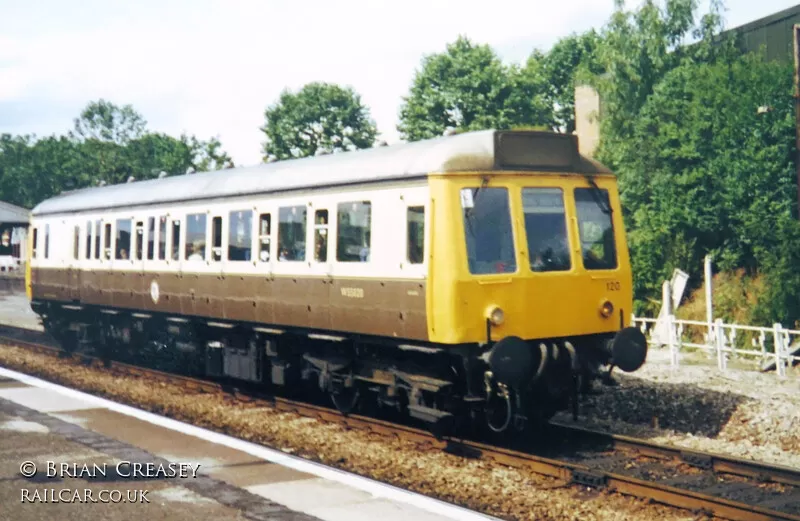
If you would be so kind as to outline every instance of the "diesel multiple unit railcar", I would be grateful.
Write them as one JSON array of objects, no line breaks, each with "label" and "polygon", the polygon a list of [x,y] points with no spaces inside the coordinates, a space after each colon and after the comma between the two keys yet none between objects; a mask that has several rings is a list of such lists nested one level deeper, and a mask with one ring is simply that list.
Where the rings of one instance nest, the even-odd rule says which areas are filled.
[{"label": "diesel multiple unit railcar", "polygon": [[616,181],[610,170],[579,153],[576,136],[530,131],[477,131],[417,142],[219,171],[77,190],[44,201],[33,210],[27,286],[32,308],[41,316],[45,328],[66,348],[121,354],[155,353],[180,362],[184,370],[287,388],[318,386],[344,414],[365,403],[390,407],[439,427],[459,418],[478,419],[496,433],[543,421],[574,403],[594,380],[607,378],[613,366],[631,372],[643,365],[647,350],[644,335],[630,324],[632,280]]}]

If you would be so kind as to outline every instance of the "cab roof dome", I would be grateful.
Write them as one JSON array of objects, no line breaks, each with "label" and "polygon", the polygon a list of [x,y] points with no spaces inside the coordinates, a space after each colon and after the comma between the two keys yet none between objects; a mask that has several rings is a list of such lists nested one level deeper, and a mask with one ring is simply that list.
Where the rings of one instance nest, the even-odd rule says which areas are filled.
[{"label": "cab roof dome", "polygon": [[174,176],[70,191],[43,201],[31,211],[34,216],[121,208],[225,198],[317,188],[423,178],[429,175],[468,171],[511,170],[555,171],[588,174],[611,173],[597,162],[578,154],[576,136],[539,131],[505,131],[485,130],[373,148],[201,173]]}]

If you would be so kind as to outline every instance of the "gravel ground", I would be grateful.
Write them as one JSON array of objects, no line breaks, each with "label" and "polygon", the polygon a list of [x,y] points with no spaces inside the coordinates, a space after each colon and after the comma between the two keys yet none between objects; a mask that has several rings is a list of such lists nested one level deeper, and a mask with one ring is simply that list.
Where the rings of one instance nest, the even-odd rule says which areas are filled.
[{"label": "gravel ground", "polygon": [[458,504],[502,518],[518,520],[653,520],[668,521],[705,519],[694,513],[612,493],[570,485],[560,480],[486,461],[466,459],[403,440],[397,440],[275,410],[255,403],[233,403],[223,395],[192,392],[178,386],[145,378],[119,377],[104,371],[85,367],[73,362],[60,362],[56,367],[52,358],[13,347],[0,346],[0,365],[43,377],[53,381],[207,428],[273,447],[336,467]]},{"label": "gravel ground", "polygon": [[[580,425],[651,440],[658,443],[669,443],[692,449],[724,454],[793,467],[800,468],[800,377],[796,368],[784,379],[773,373],[737,370],[719,371],[714,367],[703,365],[682,365],[675,369],[669,365],[667,352],[653,350],[648,357],[648,363],[633,374],[615,374],[619,387],[602,387],[603,394],[587,397],[578,420]],[[559,415],[558,419],[566,423],[572,422],[571,416]]]}]

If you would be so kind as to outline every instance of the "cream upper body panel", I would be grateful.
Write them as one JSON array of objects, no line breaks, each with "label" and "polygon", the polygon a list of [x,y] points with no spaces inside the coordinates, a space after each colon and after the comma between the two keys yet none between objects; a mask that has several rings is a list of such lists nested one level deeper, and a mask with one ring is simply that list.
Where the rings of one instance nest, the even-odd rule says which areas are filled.
[{"label": "cream upper body panel", "polygon": [[[427,256],[409,260],[409,208],[418,209],[424,224],[421,230],[427,230],[429,192],[427,179],[388,183],[377,186],[334,187],[306,192],[235,197],[221,200],[149,205],[110,211],[90,211],[51,216],[34,216],[31,225],[36,231],[36,253],[30,263],[33,268],[75,268],[86,270],[213,273],[335,276],[377,278],[426,278]],[[368,206],[369,258],[364,262],[338,262],[339,212],[354,203]],[[288,260],[280,259],[281,209],[301,208],[305,215],[300,243],[308,244],[305,257]],[[212,260],[210,248],[202,261],[190,260],[191,241],[187,237],[187,220],[197,215],[205,215],[204,243],[212,247],[212,218],[221,218],[220,260]],[[141,234],[125,244],[136,249],[135,240],[142,241],[138,260],[132,250],[125,259],[117,258],[119,221],[126,221],[126,232],[138,232],[137,223],[141,223]],[[228,246],[234,242],[239,231],[250,249],[250,261],[229,259]],[[319,230],[326,231],[327,258],[322,263],[311,255]],[[177,258],[172,257],[173,225],[178,222]],[[247,214],[247,230],[235,230],[236,218]],[[259,256],[261,240],[268,241],[272,246],[269,255]],[[262,235],[259,218],[270,216],[269,232]],[[152,259],[147,258],[147,243],[152,239],[155,244]],[[326,226],[315,226],[318,215],[325,215]],[[426,252],[428,237],[426,232],[422,249]],[[167,226],[159,225],[162,218],[166,218]],[[159,256],[162,247],[170,250]]]}]

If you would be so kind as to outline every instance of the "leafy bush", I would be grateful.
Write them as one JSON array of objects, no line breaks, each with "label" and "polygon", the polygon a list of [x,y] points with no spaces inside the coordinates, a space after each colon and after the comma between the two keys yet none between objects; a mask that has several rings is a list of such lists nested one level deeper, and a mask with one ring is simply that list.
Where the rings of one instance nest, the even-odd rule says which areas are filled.
[{"label": "leafy bush", "polygon": [[625,207],[637,298],[644,309],[648,297],[659,297],[662,283],[676,267],[688,271],[693,289],[702,281],[702,260],[706,253],[713,253],[717,269],[734,272],[729,277],[764,275],[766,290],[753,309],[753,320],[767,322],[800,319],[800,304],[792,296],[800,293],[800,229],[792,216],[796,208],[796,188],[793,161],[795,150],[795,129],[791,67],[750,55],[730,61],[712,64],[687,62],[667,73],[657,85],[633,124],[633,136],[618,165],[623,203]]},{"label": "leafy bush", "polygon": [[[759,306],[766,293],[765,281],[763,276],[750,276],[742,269],[715,274],[712,278],[712,297],[714,318],[720,318],[725,322],[752,325],[772,326],[771,322],[758,324],[754,310]],[[681,319],[701,321],[706,321],[706,308],[705,285],[704,283],[689,295],[686,300],[676,312],[676,316]]]}]

